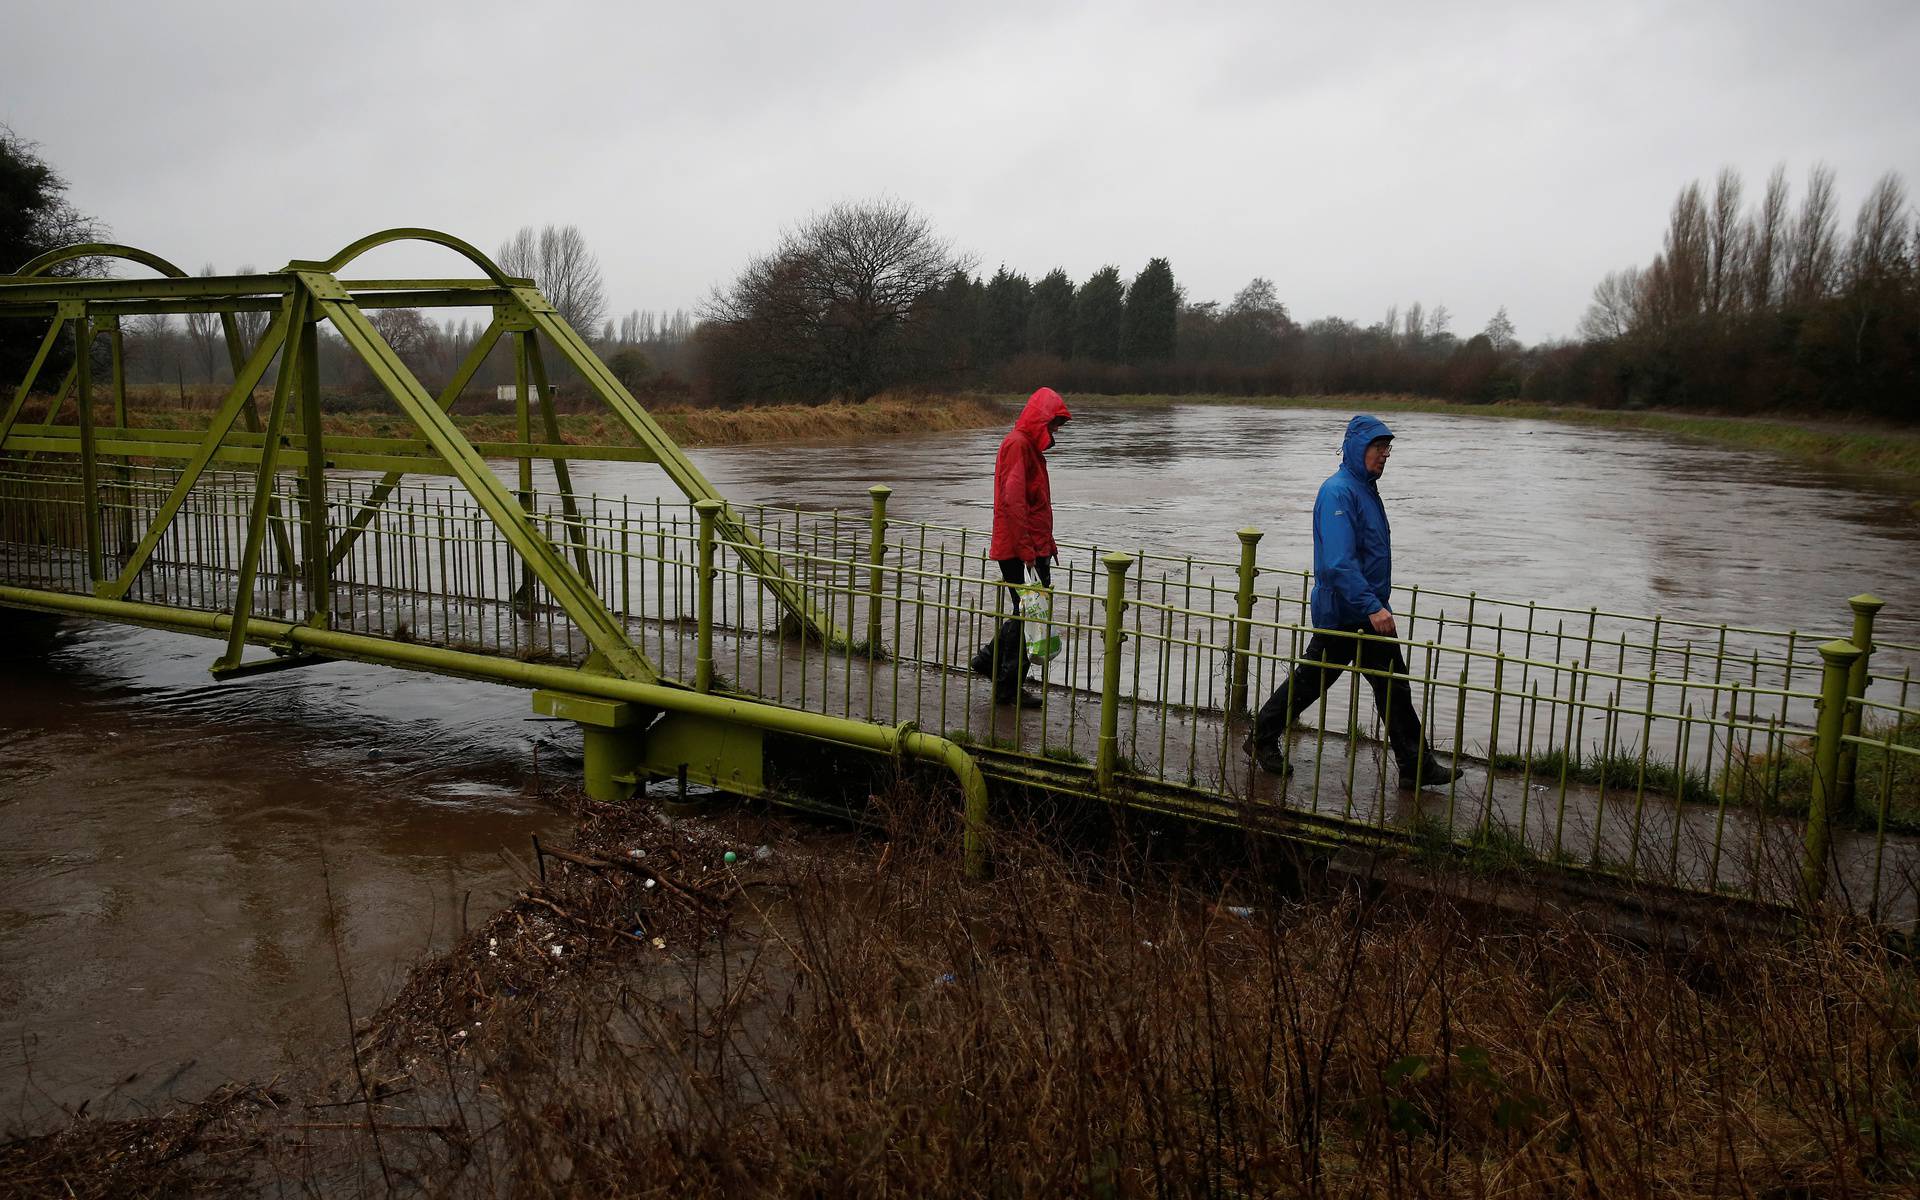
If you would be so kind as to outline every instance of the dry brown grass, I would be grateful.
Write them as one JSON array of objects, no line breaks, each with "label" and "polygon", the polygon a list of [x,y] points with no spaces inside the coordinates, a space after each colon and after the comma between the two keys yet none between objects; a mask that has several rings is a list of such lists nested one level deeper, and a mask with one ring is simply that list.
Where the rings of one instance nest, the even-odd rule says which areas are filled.
[{"label": "dry brown grass", "polygon": [[[777,443],[806,440],[848,440],[998,426],[1011,420],[1010,411],[981,397],[890,392],[860,404],[766,405],[727,409],[668,406],[649,408],[650,415],[682,446]],[[202,428],[223,394],[221,389],[196,385],[183,391],[166,387],[132,388],[129,399],[135,425],[166,429]],[[341,436],[418,437],[411,421],[387,406],[356,402],[350,397],[330,398],[323,418],[327,432]],[[619,419],[607,411],[567,411],[557,414],[563,439],[578,444],[629,445],[635,442]],[[455,406],[455,422],[475,441],[516,441],[518,421],[511,412],[471,412]],[[263,391],[255,398],[263,407],[271,398]],[[73,405],[67,404],[66,419],[73,420]],[[536,416],[535,438],[543,436]],[[99,419],[110,418],[103,406]]]},{"label": "dry brown grass", "polygon": [[[1288,898],[1245,862],[1186,861],[1148,877],[1122,861],[1075,861],[1037,837],[1003,836],[992,883],[960,879],[944,812],[907,811],[885,842],[744,818],[668,826],[629,809],[588,808],[578,848],[604,861],[640,847],[693,896],[646,886],[640,873],[547,860],[547,880],[450,957],[423,970],[361,1038],[388,1170],[437,1194],[1312,1196],[1909,1196],[1920,1183],[1920,1013],[1913,963],[1852,924],[1826,924],[1793,939],[1706,936],[1687,954],[1655,952],[1566,923],[1520,924],[1429,900],[1332,891]],[[370,1138],[350,1127],[318,1141],[262,1119],[262,1177],[381,1184]],[[719,868],[719,850],[772,837],[772,860]]]}]

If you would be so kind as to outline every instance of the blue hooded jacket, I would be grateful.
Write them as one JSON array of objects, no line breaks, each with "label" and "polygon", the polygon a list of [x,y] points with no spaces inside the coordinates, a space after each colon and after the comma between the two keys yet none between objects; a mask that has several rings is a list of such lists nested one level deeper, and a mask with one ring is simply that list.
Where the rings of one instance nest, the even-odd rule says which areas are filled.
[{"label": "blue hooded jacket", "polygon": [[1355,629],[1366,625],[1371,614],[1389,606],[1391,575],[1390,529],[1375,479],[1365,470],[1365,450],[1374,439],[1394,436],[1384,421],[1365,413],[1351,418],[1343,441],[1342,466],[1320,486],[1313,513],[1314,555],[1314,581],[1310,601],[1311,618],[1316,628]]}]

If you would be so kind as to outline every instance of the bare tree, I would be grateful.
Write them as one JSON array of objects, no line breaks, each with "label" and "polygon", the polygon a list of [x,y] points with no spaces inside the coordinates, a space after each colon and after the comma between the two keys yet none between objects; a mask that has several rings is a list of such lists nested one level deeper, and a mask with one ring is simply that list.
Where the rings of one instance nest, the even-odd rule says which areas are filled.
[{"label": "bare tree", "polygon": [[1386,311],[1382,321],[1377,325],[1371,328],[1375,331],[1383,334],[1388,341],[1398,340],[1400,312],[1398,304],[1392,304]]},{"label": "bare tree", "polygon": [[1863,203],[1857,217],[1853,239],[1849,247],[1847,270],[1849,287],[1855,289],[1876,287],[1899,268],[1905,253],[1908,234],[1908,198],[1904,182],[1896,172],[1888,172],[1879,179]]},{"label": "bare tree", "polygon": [[[189,313],[185,316],[188,340],[203,381],[210,384],[214,381],[218,363],[217,358],[224,340],[218,315],[213,313]],[[212,276],[216,273],[214,265],[209,262],[202,265],[197,274],[202,277]]]},{"label": "bare tree", "polygon": [[406,365],[417,371],[432,350],[438,331],[419,309],[406,308],[380,310],[370,318],[370,323]]},{"label": "bare tree", "polygon": [[1594,289],[1591,302],[1579,325],[1580,336],[1591,341],[1607,341],[1624,337],[1632,331],[1635,314],[1640,305],[1641,273],[1638,267],[1629,266],[1623,270],[1608,272]]},{"label": "bare tree", "polygon": [[1754,311],[1768,311],[1779,301],[1787,239],[1789,192],[1784,165],[1778,165],[1771,173],[1760,209],[1749,221],[1747,239],[1749,250],[1747,261],[1747,305]]},{"label": "bare tree", "polygon": [[588,338],[600,327],[607,309],[601,268],[577,226],[558,227],[548,224],[537,233],[527,225],[500,246],[498,261],[507,274],[532,279],[569,325]]},{"label": "bare tree", "polygon": [[1903,179],[1890,171],[1879,179],[1861,206],[1847,258],[1846,310],[1853,328],[1855,364],[1864,363],[1867,333],[1877,318],[1901,306],[1899,282],[1905,271],[1909,236],[1908,199]]},{"label": "bare tree", "polygon": [[1715,316],[1738,309],[1741,299],[1744,260],[1748,251],[1745,233],[1740,220],[1743,183],[1737,171],[1730,167],[1723,167],[1717,179],[1707,226],[1708,242],[1708,264],[1706,299],[1706,312]]},{"label": "bare tree", "polygon": [[[267,310],[238,311],[234,315],[240,339],[239,351],[242,358],[249,357],[258,346],[261,338],[270,322],[272,314]],[[256,267],[250,263],[238,267],[237,275],[251,275],[256,273]]]},{"label": "bare tree", "polygon": [[1424,344],[1428,330],[1423,304],[1416,300],[1406,310],[1403,316],[1403,340],[1406,345],[1417,348]]},{"label": "bare tree", "polygon": [[1503,352],[1516,349],[1519,345],[1515,329],[1505,306],[1501,305],[1488,323],[1484,332],[1494,350]]},{"label": "bare tree", "polygon": [[1675,288],[1672,282],[1670,269],[1664,255],[1656,255],[1640,275],[1639,286],[1635,292],[1631,327],[1635,332],[1663,336],[1669,331],[1679,315],[1674,304]]},{"label": "bare tree", "polygon": [[753,260],[728,291],[716,291],[703,311],[731,352],[746,351],[764,356],[762,383],[771,390],[819,400],[836,394],[865,400],[907,371],[905,329],[916,316],[916,306],[943,286],[954,273],[968,267],[934,231],[929,221],[906,203],[885,200],[838,204],[785,233],[774,253]]},{"label": "bare tree", "polygon": [[1709,263],[1709,226],[1706,207],[1699,183],[1695,181],[1687,185],[1677,198],[1671,214],[1663,255],[1665,267],[1660,276],[1667,290],[1661,302],[1672,318],[1693,316],[1702,310],[1708,289]]},{"label": "bare tree", "polygon": [[1830,167],[1820,163],[1810,170],[1807,191],[1793,232],[1787,278],[1786,297],[1791,304],[1804,305],[1829,294],[1838,262],[1835,203],[1833,190],[1834,174]]}]

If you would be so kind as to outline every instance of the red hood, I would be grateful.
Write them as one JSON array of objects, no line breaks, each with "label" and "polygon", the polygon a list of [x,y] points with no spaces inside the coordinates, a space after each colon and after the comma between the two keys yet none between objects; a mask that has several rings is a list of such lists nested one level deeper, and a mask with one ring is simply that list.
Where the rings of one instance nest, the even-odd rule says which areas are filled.
[{"label": "red hood", "polygon": [[1047,427],[1055,418],[1071,419],[1071,415],[1060,395],[1051,388],[1041,387],[1032,394],[1014,424],[1015,429],[1025,434],[1043,452],[1051,447],[1055,440]]}]

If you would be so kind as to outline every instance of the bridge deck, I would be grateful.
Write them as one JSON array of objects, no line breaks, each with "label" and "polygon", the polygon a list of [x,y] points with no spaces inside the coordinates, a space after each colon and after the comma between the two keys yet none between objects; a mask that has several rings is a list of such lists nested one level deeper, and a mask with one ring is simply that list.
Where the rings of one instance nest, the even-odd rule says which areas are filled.
[{"label": "bridge deck", "polygon": [[[1288,750],[1294,770],[1280,778],[1256,769],[1240,748],[1251,723],[1218,707],[1121,700],[1119,720],[1122,779],[1174,789],[1200,816],[1284,828],[1290,815],[1321,818],[1333,825],[1410,835],[1415,841],[1475,843],[1489,859],[1514,865],[1531,859],[1596,868],[1659,885],[1791,903],[1798,880],[1803,821],[1743,804],[1705,803],[1613,780],[1607,788],[1561,777],[1556,761],[1533,768],[1490,769],[1484,757],[1463,753],[1461,778],[1447,787],[1403,791],[1378,730],[1369,693],[1351,673],[1329,692],[1326,728],[1312,721],[1293,731]],[[1031,782],[1020,760],[1045,770],[1086,765],[1098,736],[1100,693],[1072,681],[1067,663],[1037,664],[1028,679],[1040,705],[996,705],[988,680],[956,664],[968,657],[959,641],[951,662],[911,660],[789,635],[776,620],[766,628],[716,627],[713,653],[723,689],[803,709],[893,725],[905,721],[983,748],[987,774]],[[589,648],[552,603],[450,598],[412,588],[347,585],[333,591],[334,622],[337,628],[393,631],[405,639],[538,661],[583,662]],[[1833,836],[1834,887],[1844,901],[1895,926],[1920,923],[1920,838],[1840,829]],[[234,571],[164,561],[154,565],[152,598],[204,611],[230,608]],[[631,618],[625,627],[669,677],[691,678],[697,647],[693,621]],[[261,578],[256,606],[259,615],[298,620],[302,598],[299,580],[276,575]],[[42,587],[72,576],[69,563],[40,577]],[[0,549],[0,573],[12,580],[20,563]],[[982,642],[992,623],[983,616],[972,624]]]},{"label": "bridge deck", "polygon": [[[1401,604],[1410,678],[1432,744],[1471,768],[1451,788],[1401,792],[1381,743],[1369,692],[1351,682],[1337,685],[1292,742],[1289,779],[1253,772],[1240,749],[1245,719],[1227,717],[1234,663],[1242,660],[1253,705],[1297,662],[1308,634],[1302,579],[1282,571],[1241,621],[1233,565],[1142,554],[1122,580],[1119,642],[1109,643],[1107,573],[1097,547],[1074,547],[1057,572],[1052,628],[1066,649],[1041,671],[1038,712],[992,705],[986,681],[963,667],[996,624],[1003,590],[990,582],[977,535],[887,520],[879,565],[867,519],[755,509],[744,522],[837,635],[805,638],[729,542],[716,543],[712,658],[718,686],[808,711],[919,728],[975,744],[991,773],[1090,792],[1109,644],[1118,645],[1117,746],[1123,802],[1168,802],[1205,819],[1308,826],[1324,837],[1387,835],[1471,846],[1495,860],[1568,864],[1638,881],[1785,903],[1797,887],[1804,829],[1804,793],[1818,671],[1813,637],[1723,625],[1716,627],[1415,592]],[[401,641],[580,667],[592,648],[566,610],[531,580],[496,527],[445,485],[413,485],[369,510],[370,479],[330,479],[327,527],[366,523],[330,571],[329,619],[335,628]],[[595,595],[663,678],[691,682],[696,670],[698,520],[685,507],[583,497],[571,518],[545,497],[534,518],[553,544],[583,563]],[[208,475],[132,583],[126,598],[198,611],[232,610],[251,477],[233,472]],[[38,464],[0,473],[0,502],[24,489],[28,502],[0,506],[0,582],[55,591],[87,592],[90,582],[66,485]],[[1903,764],[1834,829],[1830,871],[1837,894],[1883,920],[1920,920],[1920,845],[1861,816],[1909,801]],[[133,467],[103,508],[103,577],[111,578],[168,485],[169,472]],[[301,621],[310,609],[303,579],[269,543],[253,593],[253,614]],[[1911,673],[1891,682],[1877,670],[1878,711],[1905,722]],[[285,544],[299,546],[306,509],[296,488],[276,495]]]}]

